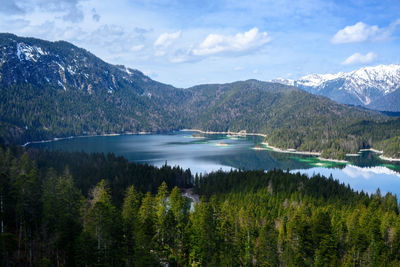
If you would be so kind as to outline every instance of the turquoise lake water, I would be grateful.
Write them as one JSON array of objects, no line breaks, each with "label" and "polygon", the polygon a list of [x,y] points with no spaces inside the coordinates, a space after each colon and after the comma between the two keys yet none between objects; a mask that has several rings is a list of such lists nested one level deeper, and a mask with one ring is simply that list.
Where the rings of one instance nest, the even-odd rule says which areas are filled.
[{"label": "turquoise lake water", "polygon": [[112,153],[126,157],[129,161],[148,163],[156,166],[160,166],[166,163],[173,166],[178,165],[184,168],[190,168],[193,173],[200,172],[205,173],[217,170],[244,169],[259,169],[268,170],[276,168],[313,175],[319,173],[326,176],[330,175],[357,190],[374,193],[379,187],[382,193],[391,192],[400,195],[400,164],[386,161],[380,160],[377,154],[370,152],[363,152],[357,157],[348,157],[349,164],[341,164],[317,160],[315,157],[275,152],[267,150],[255,150],[254,146],[259,146],[263,139],[256,136],[249,136],[245,137],[221,135],[202,135],[192,132],[175,132],[168,134],[104,136],[85,137],[66,139],[56,141],[30,144],[31,147],[54,150],[96,152]]}]

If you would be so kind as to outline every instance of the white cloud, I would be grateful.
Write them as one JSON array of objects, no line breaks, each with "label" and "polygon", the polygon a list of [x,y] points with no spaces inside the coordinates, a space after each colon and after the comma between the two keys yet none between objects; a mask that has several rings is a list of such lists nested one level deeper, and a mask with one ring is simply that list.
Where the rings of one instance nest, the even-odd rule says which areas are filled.
[{"label": "white cloud", "polygon": [[387,175],[396,176],[400,179],[400,174],[394,171],[382,166],[370,167],[360,167],[352,165],[347,165],[343,170],[344,173],[353,178],[361,177],[367,179],[368,179],[375,176],[373,175]]},{"label": "white cloud", "polygon": [[221,53],[224,52],[240,52],[249,50],[260,47],[267,43],[271,40],[270,36],[265,32],[260,33],[257,27],[243,33],[238,33],[234,36],[215,34],[209,34],[198,46],[198,47],[192,50],[193,55],[198,56],[203,56]]},{"label": "white cloud", "polygon": [[359,22],[354,25],[350,26],[347,26],[343,29],[338,31],[332,39],[332,42],[336,44],[345,43],[347,43],[362,42],[374,37],[379,34],[379,27],[375,25],[376,26],[370,26],[362,22]]},{"label": "white cloud", "polygon": [[393,33],[396,28],[400,23],[400,18],[387,27],[383,28],[380,28],[376,25],[369,25],[362,22],[359,22],[351,26],[347,26],[336,33],[330,41],[335,44],[352,43],[362,42],[369,41],[378,41],[386,39]]},{"label": "white cloud", "polygon": [[371,52],[368,53],[364,55],[359,53],[355,53],[342,62],[343,65],[355,64],[364,63],[369,63],[373,61],[377,58],[377,55],[375,53]]},{"label": "white cloud", "polygon": [[175,39],[179,38],[181,34],[181,31],[176,31],[178,32],[170,33],[164,33],[160,35],[154,43],[154,46],[157,47],[161,47],[165,48],[171,45]]},{"label": "white cloud", "polygon": [[142,50],[144,47],[144,45],[136,45],[132,46],[130,50],[134,52],[136,52]]}]

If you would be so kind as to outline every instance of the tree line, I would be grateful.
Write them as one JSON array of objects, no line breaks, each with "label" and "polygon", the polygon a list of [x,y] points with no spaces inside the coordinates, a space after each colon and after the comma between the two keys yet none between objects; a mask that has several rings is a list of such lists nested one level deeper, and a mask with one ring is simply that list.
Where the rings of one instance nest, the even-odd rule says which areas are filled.
[{"label": "tree line", "polygon": [[83,90],[58,90],[49,85],[36,85],[28,83],[5,85],[0,85],[0,108],[2,116],[0,123],[0,143],[24,143],[28,141],[51,139],[55,137],[63,137],[112,133],[135,133],[143,131],[156,133],[188,128],[216,131],[229,131],[238,132],[242,130],[266,134],[268,143],[281,148],[303,151],[323,152],[322,156],[328,158],[345,159],[347,153],[357,153],[360,149],[373,148],[383,150],[385,156],[399,157],[400,118],[386,116],[380,113],[359,108],[341,105],[323,97],[311,95],[298,89],[277,84],[259,82],[253,80],[221,85],[202,85],[184,90],[176,89],[154,82],[143,82],[144,76],[139,75],[133,84],[119,83],[119,89],[109,95],[100,85],[95,94],[88,94]]},{"label": "tree line", "polygon": [[[128,162],[123,158],[112,155],[40,151],[17,148],[1,148],[0,153],[0,253],[2,266],[185,266],[398,266],[400,262],[400,224],[398,198],[391,194],[382,195],[379,190],[373,195],[355,191],[333,179],[317,175],[310,178],[280,170],[265,171],[244,171],[216,172],[205,175],[191,175],[190,171],[165,165],[159,168]],[[183,188],[192,188],[201,197],[199,203],[193,203],[181,194]]]}]

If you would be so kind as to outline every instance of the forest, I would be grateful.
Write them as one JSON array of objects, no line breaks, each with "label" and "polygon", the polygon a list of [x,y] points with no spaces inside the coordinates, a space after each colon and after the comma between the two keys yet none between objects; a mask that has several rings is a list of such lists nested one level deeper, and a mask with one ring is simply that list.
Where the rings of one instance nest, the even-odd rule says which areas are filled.
[{"label": "forest", "polygon": [[[228,172],[220,171],[203,175],[194,175],[188,170],[166,165],[159,168],[129,162],[124,158],[113,155],[40,151],[15,147],[0,147],[0,213],[1,227],[0,244],[1,266],[350,266],[400,266],[400,223],[398,198],[390,193],[382,195],[379,190],[374,194],[353,191],[349,186],[342,184],[330,177],[315,176],[311,177],[280,170],[265,171],[249,171],[235,170]],[[188,187],[201,196],[199,203],[193,203],[181,194]]]},{"label": "forest", "polygon": [[1,92],[0,107],[3,116],[0,122],[0,143],[22,144],[29,141],[50,139],[60,137],[114,133],[136,133],[141,131],[157,133],[189,128],[216,131],[229,131],[238,132],[242,130],[266,134],[268,143],[279,148],[319,152],[326,158],[345,159],[346,153],[356,153],[361,149],[374,148],[382,151],[385,156],[399,158],[400,117],[388,117],[378,113],[357,108],[340,105],[322,97],[313,96],[294,88],[281,87],[281,85],[252,81],[248,81],[218,86],[200,86],[175,93],[165,90],[157,97],[148,97],[121,90],[112,94],[84,95],[80,92],[72,91],[67,95],[50,87],[38,88],[28,85],[11,86],[4,90],[0,87]]},{"label": "forest", "polygon": [[[310,94],[298,88],[275,83],[250,80],[221,84],[203,84],[184,89],[157,82],[139,71],[122,66],[109,64],[84,49],[63,41],[53,42],[32,38],[19,37],[12,34],[0,34],[0,41],[2,50],[0,68],[0,144],[23,144],[27,142],[82,135],[120,134],[144,132],[160,133],[189,128],[207,131],[245,131],[265,134],[268,144],[285,149],[295,149],[302,151],[322,152],[324,158],[345,159],[346,153],[356,153],[361,149],[372,148],[382,150],[384,155],[388,157],[399,158],[400,118],[393,113],[385,114],[360,107],[343,105],[321,96]],[[36,62],[19,59],[15,51],[18,43],[42,48],[47,54],[38,58]]]}]

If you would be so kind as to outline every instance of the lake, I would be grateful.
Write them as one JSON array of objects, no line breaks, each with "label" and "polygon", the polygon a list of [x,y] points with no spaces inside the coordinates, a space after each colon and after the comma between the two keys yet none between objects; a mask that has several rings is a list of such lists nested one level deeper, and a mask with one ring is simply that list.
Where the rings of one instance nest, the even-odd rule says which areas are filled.
[{"label": "lake", "polygon": [[193,173],[205,173],[217,170],[244,169],[259,169],[268,170],[276,168],[313,175],[319,173],[328,177],[330,175],[357,190],[363,190],[369,193],[374,193],[379,187],[382,193],[391,192],[400,195],[400,164],[381,160],[374,152],[364,152],[356,157],[348,157],[349,164],[343,164],[325,161],[321,161],[314,157],[295,154],[281,153],[268,150],[254,150],[255,145],[259,146],[264,138],[257,136],[233,136],[217,134],[200,134],[193,132],[180,132],[165,134],[104,136],[82,137],[65,139],[49,142],[33,143],[28,146],[32,147],[52,150],[97,152],[112,153],[126,157],[130,161],[140,162],[160,166],[166,163],[173,166],[178,165],[185,169],[190,168]]}]

